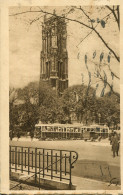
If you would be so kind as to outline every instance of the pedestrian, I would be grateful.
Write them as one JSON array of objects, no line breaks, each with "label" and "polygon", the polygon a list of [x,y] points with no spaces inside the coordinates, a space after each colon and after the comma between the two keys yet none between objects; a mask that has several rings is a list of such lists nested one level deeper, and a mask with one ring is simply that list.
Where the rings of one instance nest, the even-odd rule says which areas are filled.
[{"label": "pedestrian", "polygon": [[34,135],[34,131],[32,129],[30,133],[31,139],[32,142]]},{"label": "pedestrian", "polygon": [[111,139],[112,145],[113,157],[115,157],[115,153],[118,157],[119,147],[119,142],[118,137],[116,133],[115,132],[113,136],[112,137],[112,141]]},{"label": "pedestrian", "polygon": [[17,129],[17,137],[19,141],[20,135],[20,129]]}]

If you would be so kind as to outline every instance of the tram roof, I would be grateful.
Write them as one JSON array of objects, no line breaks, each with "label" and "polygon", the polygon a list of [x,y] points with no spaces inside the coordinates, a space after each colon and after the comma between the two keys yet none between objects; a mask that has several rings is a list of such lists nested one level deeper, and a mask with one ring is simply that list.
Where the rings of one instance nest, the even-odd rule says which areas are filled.
[{"label": "tram roof", "polygon": [[85,127],[81,124],[60,124],[56,123],[52,124],[39,124],[41,123],[34,125],[36,126],[56,126],[65,127],[63,126],[68,127],[79,127],[77,126],[81,127]]},{"label": "tram roof", "polygon": [[88,128],[101,127],[106,127],[107,129],[107,126],[95,124],[94,125],[86,126],[79,123],[73,124],[61,124],[57,123],[49,124],[44,124],[40,123],[35,125],[37,127],[44,126],[48,126],[55,127],[53,126],[64,127],[79,127]]}]

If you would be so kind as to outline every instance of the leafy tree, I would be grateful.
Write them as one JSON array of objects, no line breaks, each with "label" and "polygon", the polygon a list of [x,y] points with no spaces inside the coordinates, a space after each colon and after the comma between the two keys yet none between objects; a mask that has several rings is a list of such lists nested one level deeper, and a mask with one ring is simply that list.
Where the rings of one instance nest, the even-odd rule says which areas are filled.
[{"label": "leafy tree", "polygon": [[[13,103],[13,107],[11,107],[10,118],[11,129],[14,134],[18,136],[23,135],[27,132],[31,132],[30,133],[32,139],[34,135],[34,131],[35,125],[40,119],[44,123],[70,123],[71,112],[74,111],[77,117],[77,120],[85,124],[92,124],[92,122],[107,124],[108,126],[112,126],[112,122],[116,127],[120,122],[120,98],[118,93],[117,96],[113,93],[109,96],[109,92],[102,97],[97,97],[95,94],[95,89],[90,86],[78,85],[70,87],[65,90],[62,97],[58,97],[54,90],[50,86],[45,83],[41,84],[39,88],[39,83],[29,83],[29,85],[23,88],[18,90],[17,96],[16,103]],[[39,106],[38,99],[38,94],[40,94],[40,102]],[[38,92],[40,88],[40,93]]]},{"label": "leafy tree", "polygon": [[61,123],[65,123],[67,119],[65,113],[63,111],[62,104],[61,100],[56,93],[51,87],[51,86],[46,83],[42,82],[40,82],[39,89],[39,98],[40,102],[39,113],[41,121],[46,123],[50,122],[51,123],[59,122]]},{"label": "leafy tree", "polygon": [[112,122],[114,125],[115,126],[120,123],[120,104],[118,96],[120,94],[117,94],[117,96],[114,94],[113,93],[109,96],[108,92],[103,98],[100,98],[100,101],[102,105],[100,110],[98,111],[101,113],[101,117],[105,124],[106,123],[109,125],[107,126],[111,126]]},{"label": "leafy tree", "polygon": [[18,103],[12,110],[15,116],[11,122],[13,125],[13,130],[14,128],[16,132],[17,130],[17,126],[19,126],[22,130],[21,134],[25,132],[25,133],[30,132],[31,137],[34,137],[33,133],[35,126],[35,125],[39,120],[45,123],[56,123],[54,122],[67,123],[65,122],[69,120],[68,119],[65,114],[62,107],[62,103],[61,99],[57,96],[56,92],[46,83],[31,82],[26,86],[23,88],[18,89],[17,95],[18,97]]},{"label": "leafy tree", "polygon": [[19,100],[23,101],[24,102],[20,105],[19,114],[19,123],[22,129],[26,131],[27,133],[28,131],[31,132],[35,127],[36,122],[37,124],[38,118],[38,112],[39,96],[39,87],[38,82],[32,82],[23,88],[18,90],[18,96]]},{"label": "leafy tree", "polygon": [[76,114],[78,121],[83,123],[86,124],[91,124],[94,122],[98,123],[107,124],[109,127],[113,122],[115,126],[116,125],[119,123],[120,123],[120,110],[119,97],[118,99],[119,94],[116,95],[112,93],[109,97],[109,93],[102,97],[99,97],[95,96],[95,88],[94,90],[91,86],[88,90],[88,86],[81,85],[77,85],[69,88],[65,91],[62,97],[63,105],[64,112],[68,114],[69,117],[71,113],[71,111],[74,111]]},{"label": "leafy tree", "polygon": [[9,135],[11,139],[11,141],[14,136],[14,130],[15,124],[16,126],[18,122],[17,113],[16,104],[15,106],[17,99],[17,93],[18,89],[17,89],[10,87],[9,92],[9,129],[10,133],[9,134],[11,135]]},{"label": "leafy tree", "polygon": [[23,88],[20,88],[18,91],[18,99],[22,100],[24,102],[22,103],[27,103],[28,105],[28,103],[36,105],[38,105],[39,101],[39,83],[37,82],[30,82],[28,85]]},{"label": "leafy tree", "polygon": [[87,123],[89,116],[91,121],[92,120],[91,115],[90,113],[93,112],[93,108],[95,104],[96,100],[95,94],[95,90],[92,88],[90,87],[88,90],[88,86],[80,85],[76,85],[71,87],[66,90],[65,91],[62,98],[63,103],[63,107],[65,114],[66,112],[69,118],[70,115],[72,110],[73,111],[75,112],[79,122],[86,122]]}]

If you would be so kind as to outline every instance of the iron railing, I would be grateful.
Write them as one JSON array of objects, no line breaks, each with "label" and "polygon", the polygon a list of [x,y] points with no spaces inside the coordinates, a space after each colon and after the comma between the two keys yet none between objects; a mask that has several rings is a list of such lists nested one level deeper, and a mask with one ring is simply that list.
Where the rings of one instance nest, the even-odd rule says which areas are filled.
[{"label": "iron railing", "polygon": [[71,176],[72,168],[74,167],[73,164],[77,161],[78,157],[78,153],[74,151],[62,150],[53,149],[39,148],[28,147],[14,146],[10,146],[10,164],[9,162],[10,168],[10,179],[11,177],[11,172],[14,172],[12,171],[23,173],[23,172],[27,173],[30,177],[34,176],[35,178],[35,182],[37,185],[37,177],[38,179],[39,189],[40,187],[40,179],[43,178],[49,178],[52,180],[54,179],[62,181],[64,180],[68,182],[70,186],[72,185]]}]

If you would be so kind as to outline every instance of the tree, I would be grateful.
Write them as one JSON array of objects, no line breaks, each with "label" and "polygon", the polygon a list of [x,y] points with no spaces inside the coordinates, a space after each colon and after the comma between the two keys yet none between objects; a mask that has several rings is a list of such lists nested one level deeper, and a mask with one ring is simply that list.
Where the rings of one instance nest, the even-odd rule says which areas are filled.
[{"label": "tree", "polygon": [[68,114],[68,118],[71,114],[71,111],[74,111],[76,114],[78,121],[83,123],[84,124],[91,124],[94,122],[98,124],[107,124],[109,127],[112,123],[113,121],[114,125],[118,125],[120,122],[120,110],[119,97],[118,99],[119,94],[116,95],[112,93],[109,97],[109,95],[108,93],[102,97],[99,97],[95,96],[95,89],[91,87],[88,90],[88,86],[77,85],[69,88],[65,91],[62,97],[63,105],[64,112]]},{"label": "tree", "polygon": [[32,82],[28,84],[28,85],[21,89],[21,87],[18,91],[18,98],[24,102],[20,105],[19,114],[19,123],[23,131],[30,132],[34,130],[35,126],[35,125],[38,121],[38,113],[39,97],[39,87],[38,82]]},{"label": "tree", "polygon": [[71,87],[70,87],[66,90],[65,91],[62,97],[63,105],[64,112],[70,117],[72,111],[74,111],[76,114],[78,121],[83,123],[87,123],[89,122],[88,120],[90,116],[90,122],[92,122],[92,117],[91,113],[94,111],[95,101],[96,103],[95,88],[94,90],[91,86],[88,90],[88,86],[80,85],[76,85]]},{"label": "tree", "polygon": [[22,130],[26,132],[30,132],[30,135],[33,136],[33,132],[35,127],[35,124],[38,123],[39,120],[45,123],[54,123],[56,122],[65,123],[67,119],[62,107],[62,103],[60,98],[58,97],[56,93],[51,87],[51,86],[44,82],[40,82],[40,84],[37,82],[32,82],[23,88],[18,89],[18,98],[20,102],[21,100],[21,104],[18,105],[16,109],[17,114],[16,114],[18,121],[18,123]]},{"label": "tree", "polygon": [[67,119],[66,120],[66,116],[64,112],[63,111],[61,99],[51,87],[51,86],[44,82],[40,82],[39,89],[39,94],[40,106],[39,108],[40,120],[45,123],[51,122],[50,123],[60,122],[61,123],[65,123]]},{"label": "tree", "polygon": [[10,87],[9,92],[9,134],[11,135],[9,135],[11,139],[11,141],[14,136],[14,130],[15,126],[18,122],[17,114],[16,103],[18,97],[17,96],[17,92],[18,90],[12,87]]},{"label": "tree", "polygon": [[39,103],[39,83],[37,82],[30,82],[28,85],[23,88],[20,88],[18,91],[18,98],[23,101],[23,102],[28,104],[28,103],[36,105],[40,104]]}]

